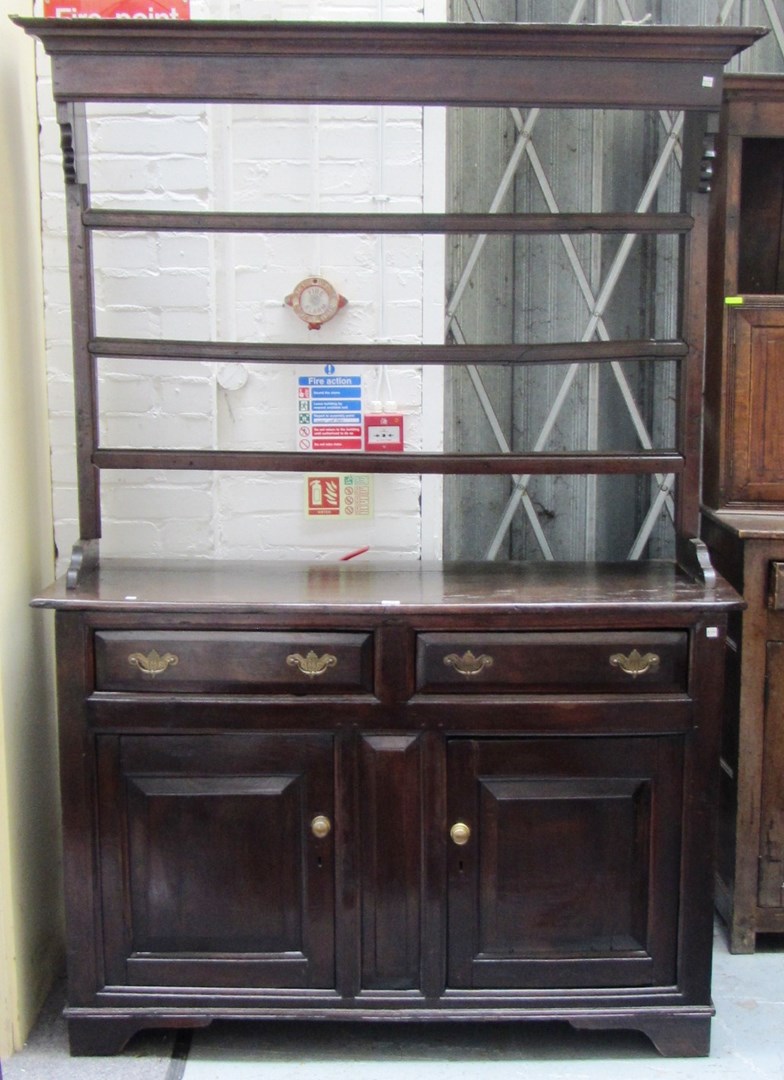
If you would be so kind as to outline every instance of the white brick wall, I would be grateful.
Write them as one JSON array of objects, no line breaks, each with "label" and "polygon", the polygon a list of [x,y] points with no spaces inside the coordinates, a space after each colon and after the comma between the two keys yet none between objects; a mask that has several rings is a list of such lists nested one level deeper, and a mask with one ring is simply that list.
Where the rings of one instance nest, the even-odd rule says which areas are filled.
[{"label": "white brick wall", "polygon": [[[326,363],[332,343],[439,341],[443,323],[443,248],[440,240],[420,237],[334,237],[115,233],[95,235],[97,326],[99,335],[254,341],[305,341],[323,344]],[[438,113],[411,108],[196,106],[91,106],[92,204],[112,208],[174,209],[418,211],[443,209],[443,124]],[[332,559],[365,543],[381,558],[432,557],[440,552],[440,483],[433,478],[376,476],[374,487],[375,518],[368,522],[307,520],[304,515],[304,478],[300,475],[148,473],[103,472],[104,555]],[[297,369],[248,365],[245,384],[231,391],[218,384],[219,364],[103,360],[99,363],[102,445],[295,450]],[[56,540],[62,568],[78,535],[75,477],[69,307],[62,171],[47,57],[39,61],[46,315]],[[191,0],[192,18],[403,20],[444,19],[444,0],[384,0],[380,3],[234,0]],[[441,375],[426,369],[390,369],[390,393],[407,415],[406,445],[438,450],[441,436]],[[300,278],[321,273],[349,298],[348,307],[314,336],[283,302]],[[378,371],[364,368],[366,400],[378,396]]]}]

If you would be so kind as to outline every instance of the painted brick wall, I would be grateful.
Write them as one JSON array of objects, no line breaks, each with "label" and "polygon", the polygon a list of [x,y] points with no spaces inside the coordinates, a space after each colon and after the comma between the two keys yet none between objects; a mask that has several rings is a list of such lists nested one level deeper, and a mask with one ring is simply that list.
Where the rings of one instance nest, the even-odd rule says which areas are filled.
[{"label": "painted brick wall", "polygon": [[[97,326],[99,335],[213,340],[319,342],[327,364],[330,344],[443,340],[443,248],[440,239],[413,237],[264,236],[130,233],[95,235]],[[444,167],[443,116],[413,108],[196,106],[105,106],[89,108],[92,203],[105,208],[364,211],[414,211],[443,209]],[[306,519],[303,475],[127,472],[103,472],[103,555],[330,559],[366,543],[383,559],[440,555],[440,483],[433,478],[378,476],[374,478],[374,516],[369,522]],[[297,444],[296,389],[298,375],[314,371],[278,366],[158,363],[101,359],[99,366],[103,446],[294,450]],[[59,133],[54,117],[48,59],[41,53],[39,61],[46,323],[56,542],[62,569],[78,536],[67,261]],[[192,18],[414,20],[444,18],[443,0],[324,3],[191,0]],[[370,366],[362,369],[366,399],[393,399],[406,414],[406,444],[413,448],[440,449],[442,404],[439,372],[390,368],[388,386]],[[299,279],[315,274],[327,277],[350,302],[316,337],[283,302]]]}]

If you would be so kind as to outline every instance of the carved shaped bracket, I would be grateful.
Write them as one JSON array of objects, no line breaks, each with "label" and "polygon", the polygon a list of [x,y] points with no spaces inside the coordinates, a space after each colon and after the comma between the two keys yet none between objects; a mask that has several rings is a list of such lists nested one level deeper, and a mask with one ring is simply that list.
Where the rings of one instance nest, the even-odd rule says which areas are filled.
[{"label": "carved shaped bracket", "polygon": [[71,103],[58,106],[57,119],[60,131],[60,141],[65,179],[66,185],[87,184],[88,180],[87,163],[87,134],[86,115],[83,105]]},{"label": "carved shaped bracket", "polygon": [[710,193],[712,189],[717,155],[717,137],[715,132],[707,131],[703,137],[703,149],[700,166],[698,190],[702,193]]},{"label": "carved shaped bracket", "polygon": [[682,172],[685,190],[705,194],[711,192],[717,155],[717,142],[719,119],[718,112],[714,111],[705,112],[689,110],[686,114],[683,133],[683,165]]}]

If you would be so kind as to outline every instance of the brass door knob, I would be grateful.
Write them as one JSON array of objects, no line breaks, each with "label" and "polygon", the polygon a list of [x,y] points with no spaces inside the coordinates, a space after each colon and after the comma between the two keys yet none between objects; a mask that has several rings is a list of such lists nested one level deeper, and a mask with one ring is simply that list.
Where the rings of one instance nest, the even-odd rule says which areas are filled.
[{"label": "brass door knob", "polygon": [[468,843],[471,835],[471,830],[469,826],[462,822],[457,822],[450,828],[450,836],[453,842],[458,846],[462,846]]},{"label": "brass door knob", "polygon": [[323,839],[330,833],[332,826],[329,818],[323,815],[318,815],[312,819],[311,825],[311,829],[314,836],[319,839]]}]

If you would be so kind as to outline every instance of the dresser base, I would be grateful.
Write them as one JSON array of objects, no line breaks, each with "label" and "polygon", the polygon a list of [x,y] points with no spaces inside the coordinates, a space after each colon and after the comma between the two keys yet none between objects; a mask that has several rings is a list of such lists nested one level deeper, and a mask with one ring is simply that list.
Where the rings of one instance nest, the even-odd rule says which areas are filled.
[{"label": "dresser base", "polygon": [[[603,1011],[582,1012],[540,1011],[521,1014],[513,1011],[447,1013],[435,1010],[414,1015],[404,1010],[385,1011],[381,1014],[346,1010],[311,1015],[307,1012],[296,1014],[299,1021],[404,1022],[450,1021],[476,1023],[510,1022],[533,1023],[564,1021],[579,1031],[639,1031],[650,1039],[657,1051],[664,1057],[700,1057],[709,1055],[712,1007],[681,1012],[665,1009],[643,1012]],[[92,1010],[66,1009],[71,1056],[108,1056],[120,1053],[132,1037],[144,1030],[158,1028],[169,1030],[201,1029],[218,1020],[268,1021],[276,1015],[265,1010],[208,1012],[157,1011],[109,1014]],[[290,1020],[294,1017],[289,1012],[283,1019]]]}]

